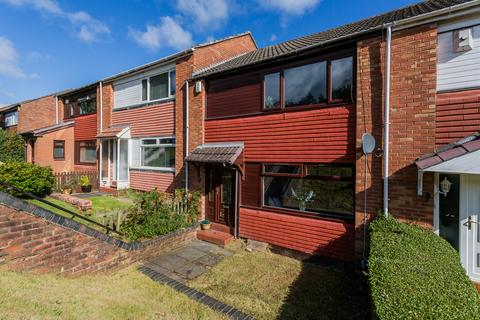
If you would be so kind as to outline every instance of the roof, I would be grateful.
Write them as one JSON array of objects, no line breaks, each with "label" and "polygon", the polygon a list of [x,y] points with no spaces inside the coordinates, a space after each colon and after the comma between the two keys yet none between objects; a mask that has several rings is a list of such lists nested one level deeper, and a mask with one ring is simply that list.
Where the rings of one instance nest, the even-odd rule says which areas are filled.
[{"label": "roof", "polygon": [[285,57],[302,51],[353,38],[357,36],[378,30],[389,24],[410,18],[417,17],[455,6],[470,2],[476,2],[480,4],[479,0],[428,0],[372,17],[314,34],[305,36],[274,45],[259,49],[229,60],[195,74],[195,78],[207,77],[216,74],[234,70],[248,66],[273,60],[281,57]]},{"label": "roof", "polygon": [[212,143],[210,144],[204,144],[199,146],[194,150],[192,151],[190,155],[186,157],[186,161],[190,162],[211,163],[224,164],[233,165],[241,155],[243,151],[243,143]]},{"label": "roof", "polygon": [[[470,135],[455,142],[449,144],[437,150],[436,152],[425,155],[417,159],[416,164],[419,169],[423,171],[432,171],[431,168],[438,165],[456,158],[463,157],[470,154],[480,150],[480,132]],[[480,163],[480,159],[477,158],[477,162]]]},{"label": "roof", "polygon": [[19,106],[19,105],[17,102],[16,104],[12,104],[3,106],[0,107],[0,113],[7,112],[13,110]]},{"label": "roof", "polygon": [[23,132],[22,134],[34,133],[33,134],[33,136],[37,137],[40,136],[44,135],[44,134],[68,127],[73,126],[74,122],[73,120],[69,120],[71,121],[66,121],[58,124],[52,125],[45,127],[33,130],[33,133],[32,131],[28,132]]},{"label": "roof", "polygon": [[196,45],[183,51],[178,52],[173,54],[154,61],[119,73],[115,75],[105,78],[101,81],[110,81],[118,79],[126,76],[132,74],[146,70],[155,66],[172,62],[184,56],[191,54],[195,49],[212,45],[221,42],[229,40],[247,35],[251,35],[256,47],[257,45],[250,31],[249,31],[220,39]]},{"label": "roof", "polygon": [[97,135],[97,138],[114,138],[119,137],[125,133],[131,127],[128,125],[118,125],[114,126],[111,126],[107,128],[103,129],[101,133]]}]

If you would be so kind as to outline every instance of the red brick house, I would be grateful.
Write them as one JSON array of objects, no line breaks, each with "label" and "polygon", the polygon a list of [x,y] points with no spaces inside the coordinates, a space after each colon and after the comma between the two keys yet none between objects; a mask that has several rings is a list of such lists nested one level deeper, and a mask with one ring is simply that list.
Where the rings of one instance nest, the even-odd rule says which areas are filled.
[{"label": "red brick house", "polygon": [[[191,139],[188,148],[190,186],[204,192],[206,217],[214,221],[214,229],[306,253],[323,255],[347,261],[361,257],[364,250],[364,223],[381,211],[431,228],[451,242],[459,250],[464,266],[472,279],[480,281],[480,244],[478,240],[480,217],[480,181],[476,177],[480,156],[474,152],[480,148],[480,136],[472,135],[480,129],[480,1],[457,0],[453,1],[429,0],[361,21],[257,50],[196,73],[191,82],[198,94],[191,100],[190,113],[206,114],[202,125],[198,119],[190,124]],[[376,148],[366,156],[362,153],[362,135],[371,133],[376,141]],[[449,191],[442,182],[446,178],[451,183]],[[469,135],[464,141],[454,141]]]},{"label": "red brick house", "polygon": [[105,190],[130,188],[146,191],[156,188],[160,191],[172,191],[176,188],[183,187],[184,174],[182,170],[184,154],[184,114],[185,102],[188,97],[185,88],[185,82],[192,77],[192,73],[212,65],[253,50],[257,48],[252,36],[249,32],[197,46],[102,80],[100,84],[102,98],[98,114],[100,127],[98,137],[100,141],[99,159],[101,187]]}]

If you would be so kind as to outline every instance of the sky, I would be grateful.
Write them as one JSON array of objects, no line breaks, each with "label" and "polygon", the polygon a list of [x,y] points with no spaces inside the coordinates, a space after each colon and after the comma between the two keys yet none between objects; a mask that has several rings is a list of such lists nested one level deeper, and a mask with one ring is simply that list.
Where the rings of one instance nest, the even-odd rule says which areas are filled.
[{"label": "sky", "polygon": [[0,106],[53,93],[69,88],[75,88],[152,61],[195,45],[247,31],[252,33],[260,48],[305,35],[318,32],[417,2],[412,0],[182,0],[0,0]]}]

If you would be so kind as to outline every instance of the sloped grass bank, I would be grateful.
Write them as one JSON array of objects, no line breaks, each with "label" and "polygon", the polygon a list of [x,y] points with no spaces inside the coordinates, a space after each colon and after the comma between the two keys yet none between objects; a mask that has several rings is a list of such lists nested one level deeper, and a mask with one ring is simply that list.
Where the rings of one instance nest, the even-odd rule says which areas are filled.
[{"label": "sloped grass bank", "polygon": [[378,219],[371,224],[371,240],[369,262],[369,281],[372,304],[372,314],[377,318],[382,320],[399,319],[480,319],[480,296],[462,268],[457,251],[444,240],[429,230],[413,225],[404,224],[390,217]]}]

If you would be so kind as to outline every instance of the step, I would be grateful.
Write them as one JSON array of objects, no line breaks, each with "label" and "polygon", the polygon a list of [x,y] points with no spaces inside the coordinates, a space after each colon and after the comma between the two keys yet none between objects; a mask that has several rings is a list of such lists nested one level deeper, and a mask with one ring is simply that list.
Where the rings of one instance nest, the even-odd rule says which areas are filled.
[{"label": "step", "polygon": [[197,239],[216,244],[223,247],[229,243],[234,239],[232,235],[228,233],[218,231],[214,230],[201,230],[197,231]]}]

